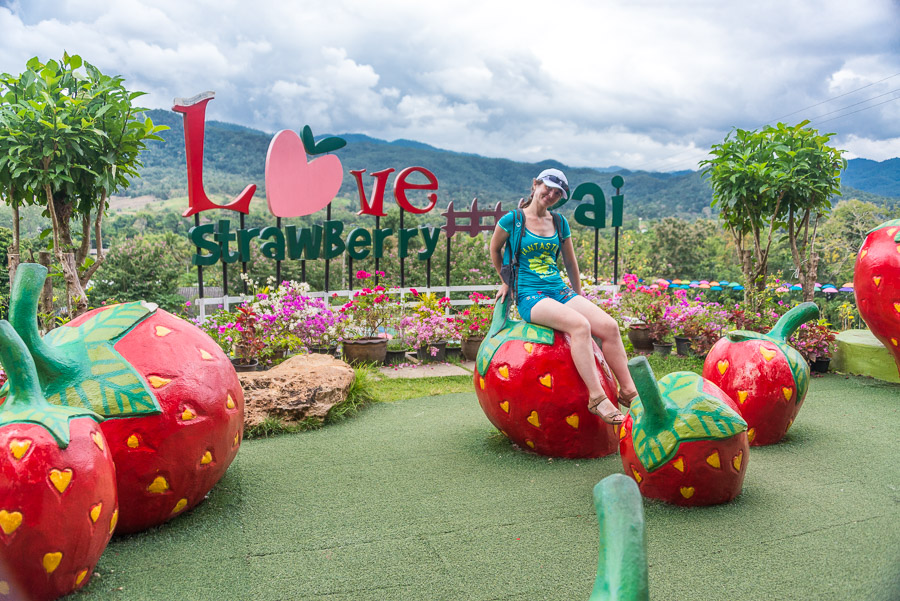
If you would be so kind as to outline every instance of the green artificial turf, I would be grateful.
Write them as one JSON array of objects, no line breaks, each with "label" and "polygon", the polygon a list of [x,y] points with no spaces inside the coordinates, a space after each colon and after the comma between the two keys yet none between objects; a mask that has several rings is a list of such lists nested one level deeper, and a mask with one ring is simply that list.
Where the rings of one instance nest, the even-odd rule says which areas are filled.
[{"label": "green artificial turf", "polygon": [[[372,405],[354,418],[313,431],[245,442],[232,467],[204,504],[168,524],[142,534],[114,539],[99,562],[97,575],[77,598],[128,600],[459,600],[588,599],[595,578],[598,544],[591,490],[600,479],[623,469],[618,455],[589,461],[550,459],[517,451],[487,422],[471,392]],[[900,479],[897,431],[900,424],[900,386],[868,379],[832,375],[812,380],[807,400],[786,440],[777,446],[752,448],[742,496],[725,506],[687,509],[645,501],[651,599],[675,600],[891,600],[900,594]]]}]

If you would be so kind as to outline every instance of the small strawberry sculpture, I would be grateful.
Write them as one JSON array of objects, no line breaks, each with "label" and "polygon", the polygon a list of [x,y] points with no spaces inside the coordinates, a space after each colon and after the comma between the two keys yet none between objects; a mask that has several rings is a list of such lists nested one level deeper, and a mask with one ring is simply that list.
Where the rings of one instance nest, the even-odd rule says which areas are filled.
[{"label": "small strawberry sculpture", "polygon": [[[567,335],[551,329],[521,321],[512,321],[507,318],[507,300],[495,306],[492,326],[477,355],[474,382],[479,403],[492,424],[523,449],[530,449],[542,455],[573,458],[587,458],[604,456],[616,452],[615,429],[587,410],[588,392],[574,365]],[[594,344],[594,355],[604,390],[610,399],[618,398],[616,385],[600,350]]]},{"label": "small strawberry sculpture", "polygon": [[854,273],[854,290],[860,315],[872,332],[892,354],[900,373],[900,219],[886,222],[869,232],[857,256]]},{"label": "small strawberry sculpture", "polygon": [[91,409],[108,419],[100,425],[107,438],[116,465],[119,497],[122,506],[117,533],[131,533],[158,525],[197,505],[222,477],[238,451],[243,427],[243,394],[232,364],[215,342],[195,326],[151,305],[139,302],[109,306],[89,312],[40,338],[36,321],[37,301],[47,270],[39,265],[23,264],[18,267],[11,297],[11,321],[34,357],[44,395],[53,404]]},{"label": "small strawberry sculpture", "polygon": [[50,405],[42,394],[35,364],[23,342],[9,322],[0,320],[0,360],[9,377],[4,405],[0,408],[0,568],[0,598],[19,598],[33,600],[51,600],[74,591],[87,583],[116,526],[118,508],[113,460],[105,438],[97,422],[100,418],[88,409]]},{"label": "small strawberry sculpture", "polygon": [[733,400],[715,384],[692,372],[677,372],[666,375],[657,383],[646,357],[638,357],[629,361],[629,368],[640,396],[632,402],[629,413],[620,431],[620,451],[625,472],[634,478],[644,496],[683,506],[700,506],[724,503],[733,500],[741,491],[749,454],[747,426]]},{"label": "small strawberry sculpture", "polygon": [[805,302],[787,311],[767,334],[745,331],[732,331],[716,343],[710,351],[704,363],[703,376],[718,386],[737,402],[741,413],[749,426],[748,437],[752,446],[761,446],[777,443],[785,436],[797,415],[808,391],[810,375],[809,365],[800,353],[786,342],[802,323],[819,318],[819,309],[814,303]]}]

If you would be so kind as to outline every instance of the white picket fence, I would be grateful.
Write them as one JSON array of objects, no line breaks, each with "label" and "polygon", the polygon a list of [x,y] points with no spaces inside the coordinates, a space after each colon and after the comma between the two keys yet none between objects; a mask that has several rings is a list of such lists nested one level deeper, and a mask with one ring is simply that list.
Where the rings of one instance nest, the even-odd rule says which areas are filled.
[{"label": "white picket fence", "polygon": [[[488,303],[492,304],[500,285],[473,285],[471,286],[442,286],[426,288],[420,287],[409,287],[397,289],[391,288],[390,293],[399,293],[401,302],[408,296],[414,296],[411,291],[415,289],[418,294],[433,293],[442,297],[450,297],[452,293],[464,293],[479,292],[489,297]],[[205,319],[207,315],[221,308],[227,310],[233,305],[239,305],[253,298],[249,295],[239,295],[235,296],[228,296],[196,298],[192,303],[198,308],[201,321]],[[349,298],[357,290],[311,291],[306,295],[313,298],[322,298],[334,295]],[[449,301],[451,306],[464,306],[473,304],[471,300],[464,298]],[[609,292],[617,292],[619,287],[611,285],[595,286],[594,289]],[[208,307],[213,307],[211,312]]]}]

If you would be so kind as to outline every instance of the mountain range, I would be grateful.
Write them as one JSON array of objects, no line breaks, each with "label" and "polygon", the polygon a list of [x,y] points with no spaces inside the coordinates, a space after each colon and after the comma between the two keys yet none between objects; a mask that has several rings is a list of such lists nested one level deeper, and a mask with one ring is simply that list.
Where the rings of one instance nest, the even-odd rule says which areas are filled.
[{"label": "mountain range", "polygon": [[[339,134],[348,144],[336,152],[344,167],[344,177],[339,196],[354,197],[358,194],[355,180],[349,170],[366,169],[369,174],[389,167],[399,171],[410,166],[422,166],[433,172],[439,181],[438,204],[443,207],[452,199],[459,208],[477,196],[482,207],[501,201],[506,208],[529,191],[531,179],[544,168],[555,167],[564,170],[571,183],[593,182],[599,184],[609,198],[614,192],[610,182],[613,175],[622,175],[628,216],[650,219],[668,216],[688,218],[711,215],[711,188],[698,171],[662,172],[632,171],[615,167],[592,168],[567,166],[552,160],[528,163],[445,150],[411,140],[384,141],[361,134]],[[272,134],[229,123],[208,121],[206,125],[203,174],[206,192],[234,196],[250,183],[258,185],[257,197],[264,198],[264,171],[266,155]],[[154,123],[167,125],[171,128],[161,134],[165,142],[151,142],[142,154],[141,177],[133,182],[126,195],[165,198],[186,196],[186,167],[182,117],[171,111],[153,110],[148,112]],[[842,177],[842,196],[892,207],[900,205],[900,157],[878,162],[866,159],[851,159]],[[374,178],[365,178],[368,195]]]}]

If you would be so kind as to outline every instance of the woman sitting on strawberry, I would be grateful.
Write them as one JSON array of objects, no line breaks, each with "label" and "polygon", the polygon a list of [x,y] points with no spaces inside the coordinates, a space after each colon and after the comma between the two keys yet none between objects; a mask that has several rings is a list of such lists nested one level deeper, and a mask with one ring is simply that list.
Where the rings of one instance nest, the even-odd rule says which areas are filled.
[{"label": "woman sitting on strawberry", "polygon": [[[531,195],[520,203],[521,210],[511,211],[499,220],[489,245],[492,264],[504,280],[497,294],[497,302],[502,302],[510,291],[510,283],[514,286],[515,300],[520,316],[529,322],[546,326],[569,334],[573,361],[589,392],[589,410],[609,424],[620,425],[625,418],[603,391],[593,355],[591,335],[601,340],[603,353],[619,384],[619,405],[627,407],[638,394],[628,370],[626,354],[616,321],[601,309],[581,295],[580,274],[567,220],[563,216],[551,212],[550,208],[563,198],[568,199],[569,190],[566,176],[558,169],[546,169],[533,181]],[[556,261],[561,252],[571,286],[567,286],[561,276]]]}]

